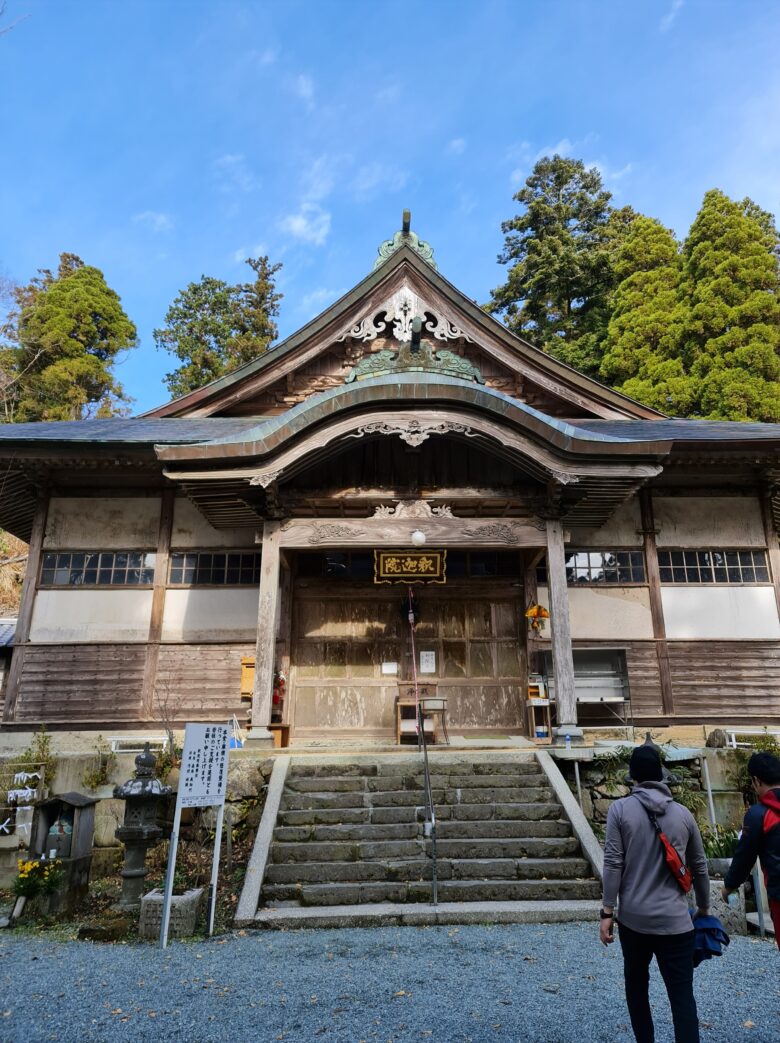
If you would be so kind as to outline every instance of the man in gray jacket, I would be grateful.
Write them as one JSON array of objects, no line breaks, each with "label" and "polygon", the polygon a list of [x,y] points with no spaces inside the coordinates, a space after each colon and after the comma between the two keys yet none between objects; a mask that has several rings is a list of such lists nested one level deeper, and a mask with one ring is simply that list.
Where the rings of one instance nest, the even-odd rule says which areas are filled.
[{"label": "man in gray jacket", "polygon": [[663,846],[649,816],[653,816],[691,872],[697,904],[697,915],[707,915],[709,900],[709,879],[700,831],[690,811],[674,801],[669,788],[662,783],[662,763],[656,748],[642,745],[633,751],[628,770],[635,785],[630,796],[615,801],[608,811],[605,846],[600,937],[605,946],[613,941],[615,906],[623,955],[626,998],[636,1043],[654,1043],[655,1035],[649,1000],[649,965],[655,956],[669,996],[675,1031],[675,1043],[700,1043],[698,1017],[693,991],[694,932],[686,896],[666,864]]}]

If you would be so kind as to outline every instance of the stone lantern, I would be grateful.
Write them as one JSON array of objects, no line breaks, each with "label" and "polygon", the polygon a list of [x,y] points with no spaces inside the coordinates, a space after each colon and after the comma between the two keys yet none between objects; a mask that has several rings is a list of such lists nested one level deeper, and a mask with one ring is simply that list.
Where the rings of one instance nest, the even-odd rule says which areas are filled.
[{"label": "stone lantern", "polygon": [[115,831],[116,836],[125,846],[125,859],[121,875],[123,879],[122,894],[119,903],[120,908],[131,909],[140,907],[147,869],[145,863],[147,849],[157,844],[162,836],[162,830],[157,824],[157,815],[160,802],[172,792],[171,787],[163,784],[154,775],[156,759],[146,742],[143,752],[135,758],[136,769],[133,778],[114,788],[113,794],[115,799],[122,799],[126,801],[124,824]]}]

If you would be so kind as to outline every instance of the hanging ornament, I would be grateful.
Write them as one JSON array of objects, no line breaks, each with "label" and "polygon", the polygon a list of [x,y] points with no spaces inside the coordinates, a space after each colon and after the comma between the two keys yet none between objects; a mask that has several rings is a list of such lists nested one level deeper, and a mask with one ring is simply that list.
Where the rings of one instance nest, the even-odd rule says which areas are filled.
[{"label": "hanging ornament", "polygon": [[537,604],[533,604],[525,611],[525,617],[528,621],[530,630],[537,634],[543,632],[545,625],[545,621],[550,618],[550,613],[544,606]]}]

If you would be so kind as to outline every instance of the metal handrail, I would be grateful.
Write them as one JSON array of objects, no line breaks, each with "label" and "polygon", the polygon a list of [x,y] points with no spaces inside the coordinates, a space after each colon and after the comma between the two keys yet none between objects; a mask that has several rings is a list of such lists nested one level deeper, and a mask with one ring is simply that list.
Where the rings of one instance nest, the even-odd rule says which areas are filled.
[{"label": "metal handrail", "polygon": [[432,871],[432,904],[436,906],[438,901],[437,882],[436,817],[432,794],[432,788],[425,730],[425,716],[420,703],[416,661],[416,650],[414,636],[415,619],[413,610],[412,593],[410,586],[409,591],[409,610],[408,617],[412,650],[413,679],[415,688],[416,722],[418,741],[418,751],[422,748],[423,762],[425,805],[424,838],[431,841]]},{"label": "metal handrail", "polygon": [[437,889],[437,859],[436,836],[436,819],[435,808],[432,795],[432,788],[424,724],[425,716],[418,700],[417,706],[418,718],[418,734],[422,749],[423,755],[425,794],[425,808],[426,818],[424,824],[424,836],[431,841],[432,873],[432,898],[433,906],[437,905],[438,898]]}]

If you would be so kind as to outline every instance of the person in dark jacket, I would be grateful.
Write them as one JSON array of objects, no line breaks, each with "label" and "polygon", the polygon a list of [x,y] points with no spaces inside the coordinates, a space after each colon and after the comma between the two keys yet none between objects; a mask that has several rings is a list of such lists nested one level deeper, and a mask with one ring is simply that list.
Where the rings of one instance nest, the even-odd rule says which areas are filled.
[{"label": "person in dark jacket", "polygon": [[725,877],[722,895],[725,899],[749,877],[757,858],[760,859],[765,881],[776,942],[780,949],[780,759],[767,751],[752,754],[747,767],[758,802],[749,808],[744,818],[741,835],[729,869]]},{"label": "person in dark jacket", "polygon": [[608,812],[605,843],[600,938],[605,945],[612,942],[615,907],[623,956],[626,996],[633,1032],[638,1043],[654,1043],[654,1028],[649,1001],[649,967],[654,955],[667,990],[672,1012],[676,1043],[700,1043],[698,1016],[693,990],[694,948],[695,935],[686,896],[667,866],[662,845],[647,812],[655,816],[658,823],[690,870],[698,906],[696,916],[709,914],[709,879],[700,831],[690,811],[674,801],[670,789],[662,783],[662,763],[657,749],[642,745],[633,751],[629,767],[630,778],[636,783],[630,796],[614,802]]}]

